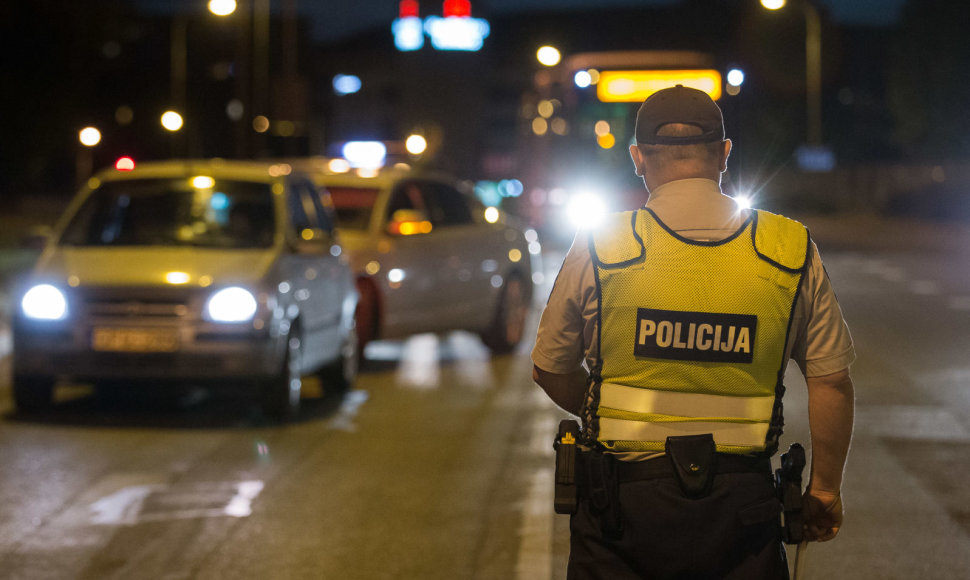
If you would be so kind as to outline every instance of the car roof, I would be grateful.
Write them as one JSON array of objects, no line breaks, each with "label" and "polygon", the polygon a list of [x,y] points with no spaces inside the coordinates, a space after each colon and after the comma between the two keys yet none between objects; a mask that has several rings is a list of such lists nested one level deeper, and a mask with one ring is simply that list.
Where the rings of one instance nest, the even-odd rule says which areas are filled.
[{"label": "car roof", "polygon": [[329,165],[332,158],[320,156],[285,160],[295,169],[302,171],[309,175],[317,185],[328,186],[364,187],[378,189],[387,189],[403,179],[428,179],[451,184],[459,188],[458,180],[446,173],[432,169],[414,167],[405,163],[396,163],[392,165],[387,165],[369,174],[362,175],[355,171],[333,171]]},{"label": "car roof", "polygon": [[185,159],[181,160],[147,161],[138,163],[133,170],[123,171],[112,168],[103,170],[95,176],[102,181],[180,177],[196,175],[208,175],[213,177],[230,178],[247,181],[267,183],[272,183],[293,170],[285,164],[260,161],[248,161],[217,159]]}]

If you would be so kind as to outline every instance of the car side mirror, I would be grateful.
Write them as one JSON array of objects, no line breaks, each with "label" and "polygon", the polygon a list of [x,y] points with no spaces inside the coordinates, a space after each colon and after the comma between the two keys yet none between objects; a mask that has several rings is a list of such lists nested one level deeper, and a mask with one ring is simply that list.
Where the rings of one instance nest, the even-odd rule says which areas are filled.
[{"label": "car side mirror", "polygon": [[426,234],[431,232],[433,228],[430,220],[424,211],[411,209],[402,209],[394,211],[387,226],[387,233],[391,235],[405,235]]},{"label": "car side mirror", "polygon": [[39,251],[44,249],[53,236],[53,230],[48,226],[42,225],[30,228],[26,234],[19,239],[19,248],[27,250],[35,250]]}]

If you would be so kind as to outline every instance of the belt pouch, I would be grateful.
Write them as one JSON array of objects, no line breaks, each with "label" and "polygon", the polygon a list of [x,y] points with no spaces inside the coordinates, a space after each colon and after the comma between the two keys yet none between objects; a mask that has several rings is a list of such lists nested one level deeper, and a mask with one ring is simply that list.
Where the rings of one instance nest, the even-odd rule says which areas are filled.
[{"label": "belt pouch", "polygon": [[716,447],[712,434],[685,436],[671,436],[666,439],[665,449],[677,480],[685,496],[691,499],[699,499],[705,497],[710,493],[715,473]]},{"label": "belt pouch", "polygon": [[611,455],[598,450],[594,450],[585,454],[588,497],[590,502],[591,511],[599,517],[602,531],[605,538],[618,539],[622,533],[622,527],[619,502],[618,478],[616,472],[616,459]]}]

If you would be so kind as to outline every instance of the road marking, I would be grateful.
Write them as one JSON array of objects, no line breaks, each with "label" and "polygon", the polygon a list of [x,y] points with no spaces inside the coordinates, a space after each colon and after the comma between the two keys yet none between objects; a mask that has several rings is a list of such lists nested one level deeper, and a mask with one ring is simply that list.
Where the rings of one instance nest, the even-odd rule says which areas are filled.
[{"label": "road marking", "polygon": [[423,334],[410,337],[405,341],[396,375],[396,382],[398,386],[420,391],[434,390],[440,387],[440,371],[438,347],[440,342],[438,336],[431,334]]},{"label": "road marking", "polygon": [[884,260],[878,259],[867,260],[864,266],[864,270],[868,273],[878,276],[890,282],[898,282],[904,280],[906,277],[904,270],[899,267],[886,264]]},{"label": "road marking", "polygon": [[134,525],[138,520],[138,515],[147,496],[157,490],[164,489],[164,484],[129,486],[102,498],[91,504],[90,509],[92,513],[89,523],[97,525]]},{"label": "road marking", "polygon": [[970,442],[970,434],[950,411],[941,407],[910,406],[898,405],[874,405],[872,406],[860,406],[856,413],[856,425],[859,430],[875,436],[900,439]]},{"label": "road marking", "polygon": [[[532,473],[528,493],[523,506],[523,517],[520,529],[520,544],[516,568],[516,578],[520,580],[551,579],[552,566],[553,526],[554,522],[553,505],[554,473],[554,453],[551,442],[556,433],[557,418],[547,413],[537,414],[531,425],[531,431],[527,449],[530,456],[543,459],[543,466]],[[548,399],[543,392],[543,398],[548,404]]]},{"label": "road marking", "polygon": [[970,311],[970,296],[953,296],[948,299],[947,304],[949,308],[954,310],[961,311]]},{"label": "road marking", "polygon": [[346,393],[346,394],[337,413],[327,424],[327,429],[349,432],[356,432],[357,428],[355,421],[361,407],[369,398],[369,394],[366,390],[356,389]]},{"label": "road marking", "polygon": [[133,525],[144,522],[217,517],[246,517],[252,514],[251,504],[264,488],[264,483],[258,479],[238,482],[205,482],[175,485],[154,484],[127,486],[90,504],[90,523],[96,525]]},{"label": "road marking", "polygon": [[532,474],[531,483],[526,501],[520,533],[522,539],[520,545],[516,567],[516,579],[521,580],[547,580],[551,578],[552,570],[552,549],[553,517],[551,510],[553,500],[554,470],[547,466],[538,470]]},{"label": "road marking", "polygon": [[12,348],[12,335],[10,326],[6,323],[0,320],[0,357],[5,356],[11,352]]},{"label": "road marking", "polygon": [[939,295],[941,291],[938,283],[931,280],[918,280],[912,282],[910,285],[910,291],[915,294],[920,295],[925,295],[930,296]]}]

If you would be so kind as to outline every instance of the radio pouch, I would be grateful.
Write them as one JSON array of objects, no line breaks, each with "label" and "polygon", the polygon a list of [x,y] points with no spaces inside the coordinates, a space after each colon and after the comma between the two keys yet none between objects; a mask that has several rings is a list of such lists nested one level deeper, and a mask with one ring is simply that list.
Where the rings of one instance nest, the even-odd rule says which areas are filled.
[{"label": "radio pouch", "polygon": [[707,496],[711,490],[716,469],[715,462],[716,445],[712,434],[685,436],[671,436],[666,439],[665,450],[677,480],[685,496],[691,499],[699,499]]}]

